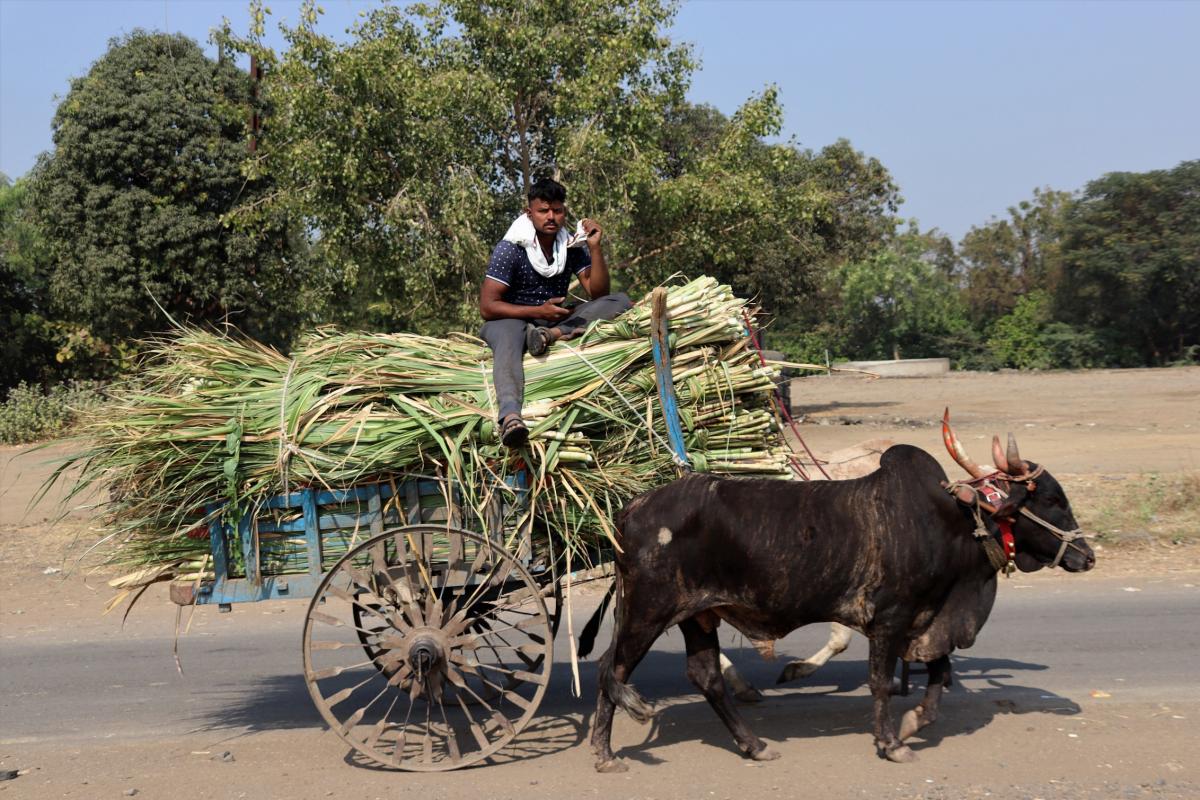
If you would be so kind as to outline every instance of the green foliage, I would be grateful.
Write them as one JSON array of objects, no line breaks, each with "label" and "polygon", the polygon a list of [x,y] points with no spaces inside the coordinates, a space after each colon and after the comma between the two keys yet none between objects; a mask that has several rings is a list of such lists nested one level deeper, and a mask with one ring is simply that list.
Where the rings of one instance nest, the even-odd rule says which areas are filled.
[{"label": "green foliage", "polygon": [[685,92],[695,65],[689,48],[668,39],[676,4],[659,0],[501,0],[489,3],[443,0],[402,10],[390,5],[368,11],[344,45],[317,31],[318,9],[307,4],[299,27],[284,30],[290,47],[280,55],[260,44],[265,11],[258,5],[259,26],[246,38],[223,32],[227,46],[254,54],[267,66],[263,90],[269,114],[258,169],[278,182],[280,191],[267,203],[238,213],[241,224],[254,225],[255,212],[282,208],[305,219],[330,300],[329,317],[352,325],[434,333],[477,326],[476,296],[490,250],[523,205],[523,191],[537,176],[556,175],[567,184],[575,213],[599,219],[605,229],[609,261],[622,288],[637,294],[676,272],[714,275],[775,311],[797,307],[816,265],[836,253],[865,251],[888,227],[898,197],[885,168],[841,142],[817,153],[763,141],[779,132],[783,112],[774,86],[749,99],[732,117],[686,103]]},{"label": "green foliage", "polygon": [[1053,319],[1052,297],[1046,290],[1036,289],[1018,300],[1013,311],[996,321],[989,329],[990,335],[985,344],[993,366],[1023,369],[1071,369],[1088,368],[1104,364],[1102,344],[1089,332],[1076,330],[1068,324]]},{"label": "green foliage", "polygon": [[1090,183],[1071,209],[1064,226],[1064,277],[1055,299],[1056,317],[1105,339],[1113,363],[1120,366],[1159,365],[1181,359],[1194,345],[1200,345],[1200,215],[1200,161],[1188,161],[1170,170],[1159,170],[1143,173],[1112,173]]},{"label": "green foliage", "polygon": [[945,356],[946,343],[964,335],[967,328],[966,315],[951,279],[936,257],[945,248],[939,237],[911,230],[894,238],[886,247],[867,259],[848,262],[830,273],[840,302],[837,313],[842,337],[837,348],[838,354],[860,359]]},{"label": "green foliage", "polygon": [[[282,184],[269,206],[300,215],[314,232],[314,258],[322,264],[333,318],[358,326],[438,332],[477,325],[476,296],[490,250],[522,205],[522,190],[539,174],[564,173],[585,212],[603,219],[606,229],[618,239],[622,223],[606,211],[619,186],[634,192],[652,182],[655,150],[639,152],[670,103],[680,101],[691,64],[686,48],[673,46],[663,33],[674,9],[656,0],[470,3],[445,1],[404,10],[389,5],[369,11],[344,46],[316,31],[317,9],[307,4],[300,26],[284,31],[290,46],[281,56],[261,45],[254,30],[248,39],[224,33],[230,46],[256,54],[267,67],[264,94],[270,117],[263,141],[261,169]],[[590,180],[569,175],[573,158],[587,154]],[[255,216],[242,215],[242,223],[254,224]]]},{"label": "green foliage", "polygon": [[75,80],[53,119],[55,150],[40,159],[29,184],[30,207],[53,266],[48,285],[58,318],[97,343],[88,353],[114,349],[120,342],[168,327],[154,300],[176,319],[217,322],[228,318],[251,334],[272,342],[285,342],[293,325],[301,274],[281,217],[261,218],[254,230],[234,231],[221,218],[239,203],[256,203],[270,184],[246,178],[249,78],[226,61],[214,62],[187,36],[136,32],[115,41],[84,77]]},{"label": "green foliage", "polygon": [[104,400],[98,384],[90,382],[73,382],[57,385],[47,391],[22,382],[9,391],[5,402],[0,405],[0,444],[26,444],[66,434],[82,415],[97,408]]},{"label": "green foliage", "polygon": [[48,271],[46,260],[46,244],[36,226],[28,219],[28,182],[22,179],[11,185],[4,177],[0,182],[0,329],[5,332],[0,338],[0,391],[23,380],[41,381],[51,374],[55,365],[54,326],[49,317],[49,300],[45,277]]},{"label": "green foliage", "polygon": [[[437,333],[477,327],[477,293],[490,250],[523,205],[523,191],[535,178],[553,174],[569,186],[572,212],[601,221],[615,285],[636,295],[676,274],[711,275],[759,303],[772,318],[771,345],[801,360],[947,355],[961,368],[1040,368],[1193,363],[1200,345],[1200,161],[1143,174],[1113,173],[1091,183],[1078,197],[1044,188],[954,243],[937,233],[897,232],[899,190],[884,166],[843,139],[815,151],[778,139],[784,114],[775,86],[766,86],[730,115],[685,101],[696,58],[668,35],[678,6],[670,0],[433,0],[404,9],[389,3],[369,10],[341,43],[318,31],[319,8],[307,1],[282,53],[262,45],[268,9],[254,1],[249,35],[217,34],[221,57],[215,63],[186,37],[140,32],[116,40],[85,76],[75,81],[53,120],[55,145],[26,180],[0,186],[0,387],[107,376],[133,362],[137,338],[178,321],[232,323],[257,339],[285,346],[299,325],[329,321],[352,327]],[[232,62],[234,53],[253,54],[266,69],[259,95]],[[265,122],[251,158],[246,122],[252,106]]]},{"label": "green foliage", "polygon": [[997,320],[991,328],[992,334],[988,340],[988,345],[1001,366],[1023,369],[1044,369],[1054,366],[1049,353],[1042,347],[1041,335],[1050,321],[1050,296],[1044,291],[1038,290],[1020,298],[1012,312]]},{"label": "green foliage", "polygon": [[1077,329],[1065,322],[1050,322],[1040,333],[1040,341],[1048,356],[1049,364],[1056,368],[1071,369],[1083,369],[1104,366],[1107,361],[1103,344],[1091,331]]},{"label": "green foliage", "polygon": [[1036,288],[1054,291],[1061,278],[1061,242],[1064,216],[1070,202],[1070,193],[1035,188],[1033,198],[1008,208],[1008,219],[994,220],[983,226],[971,228],[959,245],[959,254],[965,274],[966,297],[972,320],[981,328],[986,328],[991,322],[1012,311],[1020,296]]}]

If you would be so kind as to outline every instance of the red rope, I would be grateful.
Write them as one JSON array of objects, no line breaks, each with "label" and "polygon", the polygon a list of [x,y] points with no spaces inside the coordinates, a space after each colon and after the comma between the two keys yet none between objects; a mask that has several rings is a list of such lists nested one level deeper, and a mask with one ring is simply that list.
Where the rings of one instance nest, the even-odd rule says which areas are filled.
[{"label": "red rope", "polygon": [[[773,403],[789,426],[792,432],[816,467],[827,480],[832,480],[831,476],[825,471],[821,463],[815,456],[800,434],[797,426],[789,412],[780,399],[777,392],[772,392]],[[767,362],[757,338],[749,312],[743,309],[743,313],[750,340],[760,360],[761,365],[766,366]],[[801,466],[797,458],[790,456],[789,458],[793,467],[804,480],[811,480]],[[794,448],[789,442],[789,447]]]}]

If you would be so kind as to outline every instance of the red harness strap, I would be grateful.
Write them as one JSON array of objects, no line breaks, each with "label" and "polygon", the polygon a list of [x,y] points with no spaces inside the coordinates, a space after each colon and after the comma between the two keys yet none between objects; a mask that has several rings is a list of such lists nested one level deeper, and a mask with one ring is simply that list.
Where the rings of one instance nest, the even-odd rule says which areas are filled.
[{"label": "red harness strap", "polygon": [[[1012,518],[1004,518],[992,517],[1000,532],[1002,545],[1009,565],[1013,564],[1016,555],[1015,540],[1012,531]],[[991,505],[998,508],[1005,496],[996,486],[989,481],[984,481],[980,486],[980,491]]]},{"label": "red harness strap", "polygon": [[1016,555],[1015,542],[1012,532],[1012,519],[994,519],[1000,531],[1004,551],[1009,563],[1013,563]]}]

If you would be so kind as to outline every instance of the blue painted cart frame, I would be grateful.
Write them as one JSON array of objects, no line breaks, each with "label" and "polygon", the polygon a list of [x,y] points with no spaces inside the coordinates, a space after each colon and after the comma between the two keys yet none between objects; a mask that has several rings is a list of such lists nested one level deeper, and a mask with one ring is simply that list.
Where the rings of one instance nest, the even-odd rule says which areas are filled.
[{"label": "blue painted cart frame", "polygon": [[[341,556],[330,554],[381,533],[389,526],[422,524],[440,516],[446,521],[462,520],[463,512],[456,502],[457,493],[453,485],[438,477],[413,475],[342,490],[306,488],[271,498],[240,519],[235,537],[233,526],[220,519],[221,504],[211,504],[206,510],[213,519],[208,526],[214,578],[200,583],[188,582],[172,584],[172,599],[181,604],[217,604],[225,611],[232,603],[312,597],[327,570]],[[304,570],[273,574],[264,567],[263,536],[271,536],[295,544],[302,542]],[[513,507],[522,507],[527,500],[527,476],[519,472],[506,481],[514,497]],[[518,533],[517,558],[527,567],[532,556],[531,533],[527,524]],[[479,521],[489,537],[504,543],[503,517],[509,516],[502,511],[493,519]]]}]

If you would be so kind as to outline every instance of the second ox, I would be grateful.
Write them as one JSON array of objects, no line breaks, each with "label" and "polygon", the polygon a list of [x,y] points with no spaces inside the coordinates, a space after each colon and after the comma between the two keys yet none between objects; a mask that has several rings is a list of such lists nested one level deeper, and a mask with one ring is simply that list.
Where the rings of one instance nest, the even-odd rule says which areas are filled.
[{"label": "second ox", "polygon": [[[634,499],[619,514],[614,640],[600,662],[598,701],[591,742],[600,772],[626,769],[611,749],[612,718],[618,705],[639,721],[647,721],[654,711],[628,680],[657,637],[676,624],[685,637],[688,676],[725,723],[743,755],[760,761],[779,757],[751,731],[729,698],[721,672],[717,625],[724,620],[755,642],[771,642],[810,622],[836,622],[863,633],[869,640],[869,686],[874,699],[874,742],[880,755],[900,763],[916,758],[902,740],[935,720],[942,689],[950,680],[949,653],[972,645],[995,600],[997,569],[1035,570],[1049,565],[1080,573],[1094,567],[1094,555],[1079,531],[1064,490],[1045,468],[1021,458],[1012,436],[1006,451],[994,440],[995,471],[985,470],[970,460],[950,428],[948,411],[943,421],[943,437],[952,454],[972,478],[952,484],[933,456],[903,444],[886,450],[875,473],[854,480],[806,483],[727,479],[693,474]],[[895,727],[890,712],[890,691],[897,659],[926,663],[930,680],[923,698]]]}]

